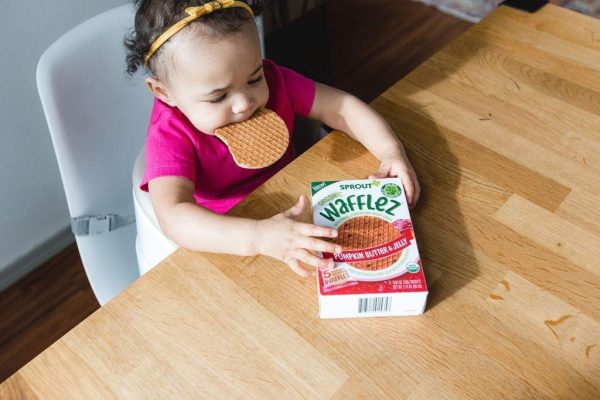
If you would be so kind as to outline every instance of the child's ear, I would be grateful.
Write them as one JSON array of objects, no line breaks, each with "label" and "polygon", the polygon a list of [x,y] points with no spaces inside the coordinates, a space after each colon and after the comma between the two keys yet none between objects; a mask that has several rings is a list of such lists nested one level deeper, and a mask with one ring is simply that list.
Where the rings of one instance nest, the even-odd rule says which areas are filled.
[{"label": "child's ear", "polygon": [[152,77],[147,77],[145,80],[146,85],[152,94],[158,98],[165,103],[174,108],[175,104],[174,99],[170,96],[170,92],[164,83],[157,79]]}]

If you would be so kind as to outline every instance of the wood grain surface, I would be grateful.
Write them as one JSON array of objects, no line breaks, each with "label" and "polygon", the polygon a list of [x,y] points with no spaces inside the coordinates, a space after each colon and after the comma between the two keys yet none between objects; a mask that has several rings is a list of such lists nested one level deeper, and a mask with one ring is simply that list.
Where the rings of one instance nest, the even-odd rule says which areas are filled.
[{"label": "wood grain surface", "polygon": [[[0,398],[315,398],[324,399],[373,398],[398,399],[510,398],[517,399],[558,398],[596,399],[600,397],[600,244],[600,78],[600,22],[548,4],[535,15],[501,7],[372,102],[402,138],[423,185],[423,196],[412,214],[430,290],[427,312],[420,317],[318,320],[315,281],[301,279],[281,263],[266,257],[238,257],[180,250],[95,313],[0,386]],[[361,178],[376,170],[378,162],[360,145],[339,132],[333,132],[235,208],[233,214],[265,218],[291,206],[312,180]]]}]

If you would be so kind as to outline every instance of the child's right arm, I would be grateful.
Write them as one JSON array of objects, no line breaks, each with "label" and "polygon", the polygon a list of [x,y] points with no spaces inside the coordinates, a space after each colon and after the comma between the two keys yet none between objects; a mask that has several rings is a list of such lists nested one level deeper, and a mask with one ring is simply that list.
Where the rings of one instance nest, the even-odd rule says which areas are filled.
[{"label": "child's right arm", "polygon": [[333,260],[324,260],[314,255],[315,251],[335,253],[341,251],[341,246],[318,238],[320,237],[331,238],[336,237],[337,233],[335,229],[299,222],[298,218],[302,215],[307,200],[302,196],[296,205],[286,211],[264,220],[259,220],[221,215],[198,206],[193,196],[194,184],[188,179],[177,177],[161,177],[149,181],[149,190],[154,210],[163,233],[180,246],[193,250],[249,256],[259,254],[267,255],[285,262],[295,272],[302,276],[308,276],[312,272],[300,262],[316,267],[331,265]]}]

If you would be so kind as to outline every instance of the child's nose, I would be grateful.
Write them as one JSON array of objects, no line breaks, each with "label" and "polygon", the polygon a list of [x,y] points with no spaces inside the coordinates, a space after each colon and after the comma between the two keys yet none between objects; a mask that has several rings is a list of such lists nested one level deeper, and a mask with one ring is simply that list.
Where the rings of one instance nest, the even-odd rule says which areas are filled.
[{"label": "child's nose", "polygon": [[251,109],[253,105],[253,101],[251,97],[249,95],[245,94],[239,94],[236,98],[233,104],[232,109],[232,110],[234,114],[244,113]]}]

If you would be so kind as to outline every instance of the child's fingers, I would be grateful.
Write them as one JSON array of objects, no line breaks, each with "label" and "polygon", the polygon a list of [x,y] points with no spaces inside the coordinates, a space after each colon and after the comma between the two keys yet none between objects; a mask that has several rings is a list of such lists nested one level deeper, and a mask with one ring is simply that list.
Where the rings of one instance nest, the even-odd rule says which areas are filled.
[{"label": "child's fingers", "polygon": [[333,253],[338,253],[342,252],[342,247],[339,245],[334,243],[311,237],[305,237],[300,243],[300,247],[312,251],[324,252]]},{"label": "child's fingers", "polygon": [[411,208],[415,205],[418,199],[420,192],[420,187],[418,182],[415,177],[413,177],[407,170],[403,170],[398,173],[398,175],[402,180],[406,195],[408,203]]},{"label": "child's fingers", "polygon": [[414,203],[414,201],[415,187],[413,181],[409,174],[404,171],[403,171],[398,174],[402,180],[402,181],[408,202],[411,207]]},{"label": "child's fingers", "polygon": [[289,209],[287,210],[283,213],[286,217],[290,218],[294,218],[299,216],[303,213],[306,203],[306,199],[304,195],[301,195],[297,203]]},{"label": "child's fingers", "polygon": [[382,162],[384,163],[381,163],[379,168],[378,171],[368,177],[368,179],[379,179],[384,178],[388,176],[390,171],[390,167],[387,162]]},{"label": "child's fingers", "polygon": [[337,237],[337,230],[333,228],[325,227],[308,223],[297,223],[297,232],[304,236],[319,237],[324,237],[333,238]]},{"label": "child's fingers", "polygon": [[325,260],[315,255],[304,249],[298,249],[291,254],[294,259],[301,261],[305,264],[316,268],[323,267],[332,266],[333,260],[329,259],[330,260]]},{"label": "child's fingers", "polygon": [[385,175],[381,173],[379,171],[373,174],[368,176],[368,179],[380,179],[385,177]]},{"label": "child's fingers", "polygon": [[286,260],[286,262],[293,272],[303,277],[307,277],[311,275],[311,274],[307,269],[302,266],[298,259],[293,258],[289,258],[291,259]]}]

